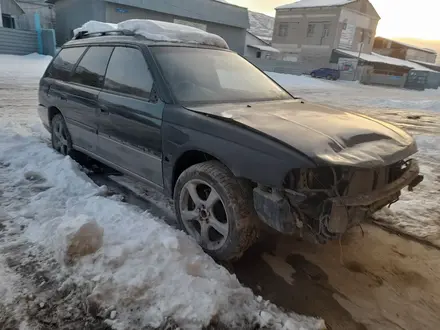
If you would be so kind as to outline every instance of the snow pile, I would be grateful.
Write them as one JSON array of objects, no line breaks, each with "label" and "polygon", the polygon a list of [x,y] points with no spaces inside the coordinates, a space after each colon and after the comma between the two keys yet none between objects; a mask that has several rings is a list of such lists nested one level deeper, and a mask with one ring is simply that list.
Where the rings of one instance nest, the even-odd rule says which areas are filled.
[{"label": "snow pile", "polygon": [[421,167],[421,172],[425,177],[424,181],[412,192],[404,191],[400,201],[392,205],[390,209],[384,209],[375,216],[378,220],[389,224],[395,228],[406,233],[431,242],[440,247],[440,228],[439,224],[440,214],[440,195],[439,191],[440,181],[440,155],[439,151],[440,141],[440,137],[434,136],[421,135],[416,137],[420,152],[418,155]]},{"label": "snow pile", "polygon": [[0,71],[1,79],[3,83],[7,83],[12,80],[33,78],[42,76],[47,66],[53,58],[50,56],[45,56],[34,53],[25,56],[7,55],[0,55]]},{"label": "snow pile", "polygon": [[287,315],[268,302],[254,296],[250,289],[242,287],[236,278],[208,257],[196,243],[182,232],[173,229],[148,213],[121,202],[115,197],[105,198],[106,189],[97,187],[69,157],[65,158],[57,154],[38,138],[19,134],[4,125],[0,131],[0,162],[4,180],[0,180],[0,190],[7,192],[10,199],[3,204],[8,215],[17,225],[26,227],[23,236],[35,246],[42,245],[48,255],[62,256],[76,235],[88,223],[95,222],[103,230],[102,247],[95,253],[77,259],[73,265],[64,264],[62,258],[57,258],[64,266],[64,276],[69,276],[69,281],[81,285],[88,283],[94,288],[89,300],[95,302],[95,309],[117,311],[117,318],[107,321],[116,329],[159,327],[171,319],[184,329],[197,329],[216,321],[230,328],[249,328],[258,323],[274,329],[318,329],[323,327],[322,321],[293,314]]},{"label": "snow pile", "polygon": [[103,32],[115,30],[129,30],[150,40],[171,42],[190,43],[200,44],[218,47],[228,49],[229,47],[224,39],[217,35],[209,33],[197,28],[189,26],[167,22],[158,21],[152,20],[134,19],[115,24],[94,21],[90,21],[86,23],[81,27],[74,30],[75,37],[80,31],[86,31],[90,33],[95,32]]}]

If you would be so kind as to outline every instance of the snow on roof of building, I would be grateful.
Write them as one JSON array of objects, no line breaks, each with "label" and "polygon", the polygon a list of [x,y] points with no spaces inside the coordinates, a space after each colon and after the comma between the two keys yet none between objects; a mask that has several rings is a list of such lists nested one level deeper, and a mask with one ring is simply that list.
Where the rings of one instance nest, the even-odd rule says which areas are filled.
[{"label": "snow on roof of building", "polygon": [[[386,56],[375,53],[368,54],[366,53],[361,53],[360,58],[366,62],[379,63],[383,63],[391,65],[406,67],[415,69],[415,70],[435,72],[435,71],[413,62],[396,58]],[[351,57],[357,58],[359,56],[359,52],[350,51],[341,49],[337,49],[337,52],[348,55]]]},{"label": "snow on roof of building", "polygon": [[275,8],[276,10],[281,9],[305,8],[318,7],[323,7],[340,6],[348,4],[356,1],[358,0],[301,0],[288,4],[279,6]]},{"label": "snow on roof of building", "polygon": [[228,45],[224,39],[217,35],[209,33],[200,29],[193,27],[174,23],[150,20],[134,19],[115,24],[96,21],[89,21],[79,28],[74,30],[74,37],[80,32],[86,31],[90,33],[99,32],[105,32],[115,30],[128,30],[138,35],[141,35],[150,40],[157,41],[188,43],[200,44],[218,47],[220,48],[229,49]]},{"label": "snow on roof of building", "polygon": [[262,51],[266,51],[275,53],[279,53],[281,52],[277,49],[269,46],[262,45],[258,45],[254,44],[256,45],[247,45],[250,47],[258,49]]},{"label": "snow on roof of building", "polygon": [[383,37],[378,37],[376,38],[386,40],[400,45],[417,50],[418,50],[434,54],[437,54],[437,51],[432,49],[420,47],[418,46],[397,40],[392,39]]}]

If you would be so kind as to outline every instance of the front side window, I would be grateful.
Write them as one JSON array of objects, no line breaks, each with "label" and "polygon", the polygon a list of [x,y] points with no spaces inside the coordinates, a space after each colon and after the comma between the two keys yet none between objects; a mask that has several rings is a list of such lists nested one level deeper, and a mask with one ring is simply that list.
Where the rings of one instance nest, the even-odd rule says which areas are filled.
[{"label": "front side window", "polygon": [[139,49],[123,47],[116,47],[113,53],[108,66],[104,87],[104,89],[133,96],[144,98],[149,98],[153,85],[153,79],[145,59],[143,55]]},{"label": "front side window", "polygon": [[52,78],[67,81],[70,79],[71,72],[79,59],[84,52],[87,47],[77,47],[73,48],[68,48],[62,49],[52,63],[50,68],[47,70],[47,75]]},{"label": "front side window", "polygon": [[235,53],[221,50],[172,46],[164,47],[156,46],[151,49],[170,88],[176,100],[182,103],[209,103],[242,102],[288,99],[292,97],[264,74],[247,61]]},{"label": "front side window", "polygon": [[111,54],[113,50],[113,47],[102,47],[94,46],[90,47],[79,63],[72,77],[71,81],[84,85],[98,88],[102,87],[104,80],[105,71]]}]

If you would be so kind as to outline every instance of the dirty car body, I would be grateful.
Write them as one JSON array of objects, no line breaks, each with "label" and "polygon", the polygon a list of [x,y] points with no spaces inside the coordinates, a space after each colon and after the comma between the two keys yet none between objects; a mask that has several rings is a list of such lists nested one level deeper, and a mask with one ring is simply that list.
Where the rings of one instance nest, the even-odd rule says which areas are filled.
[{"label": "dirty car body", "polygon": [[[254,205],[261,219],[270,226],[283,233],[294,233],[305,226],[319,243],[336,238],[353,226],[366,220],[376,211],[398,200],[402,189],[407,187],[411,190],[423,180],[416,160],[409,158],[418,151],[414,139],[402,130],[390,124],[364,116],[320,105],[312,104],[296,99],[282,101],[253,103],[240,105],[234,104],[195,107],[191,110],[207,114],[236,125],[254,130],[290,149],[293,157],[304,157],[309,161],[285,167],[281,170],[274,165],[273,172],[270,167],[262,169],[268,175],[266,180],[256,178],[258,185],[254,190]],[[257,158],[254,167],[260,166]],[[280,158],[278,163],[285,163]]]},{"label": "dirty car body", "polygon": [[[187,204],[186,208],[176,209],[177,218],[183,221],[183,213],[195,215],[196,232],[189,230],[209,253],[221,259],[230,259],[241,255],[257,236],[254,222],[240,217],[254,217],[283,234],[307,233],[314,241],[322,243],[338,237],[351,227],[364,221],[376,211],[398,200],[402,189],[414,187],[422,181],[417,162],[410,158],[418,151],[414,139],[402,130],[388,123],[338,109],[306,102],[293,96],[242,57],[228,50],[202,45],[150,41],[137,35],[85,37],[67,43],[60,52],[75,57],[59,78],[52,71],[59,58],[55,58],[40,82],[39,111],[42,122],[52,133],[52,140],[61,132],[67,145],[61,149],[66,154],[72,149],[82,152],[173,197],[175,204]],[[139,89],[117,85],[107,76],[134,59],[115,55],[126,53],[127,48],[149,67],[142,73],[152,81],[145,93],[139,95]],[[89,57],[92,64],[101,66],[102,74],[95,79],[75,79],[78,70],[91,52],[106,53],[101,62]],[[208,205],[210,193],[216,190],[225,209],[224,220],[208,223],[215,209]],[[191,185],[202,186],[204,191],[190,193]],[[202,243],[203,229],[210,242]],[[142,84],[143,79],[139,79],[130,83]],[[60,132],[54,130],[54,123],[59,126]],[[246,226],[253,228],[243,233]]]}]

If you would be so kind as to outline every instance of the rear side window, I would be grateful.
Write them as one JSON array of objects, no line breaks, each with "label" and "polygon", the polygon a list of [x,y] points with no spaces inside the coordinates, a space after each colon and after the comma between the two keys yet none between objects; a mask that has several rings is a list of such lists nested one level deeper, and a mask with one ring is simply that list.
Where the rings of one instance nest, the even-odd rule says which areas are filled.
[{"label": "rear side window", "polygon": [[122,47],[116,47],[111,57],[107,70],[104,88],[111,91],[127,94],[133,96],[149,99],[153,84],[153,80],[144,56],[139,49]]},{"label": "rear side window", "polygon": [[85,85],[99,88],[103,86],[105,73],[110,56],[113,50],[113,47],[90,47],[85,54],[78,65],[70,81]]},{"label": "rear side window", "polygon": [[47,75],[53,78],[66,81],[69,80],[70,75],[75,65],[87,47],[76,47],[74,48],[68,48],[62,49],[52,63],[51,67],[49,69]]}]

